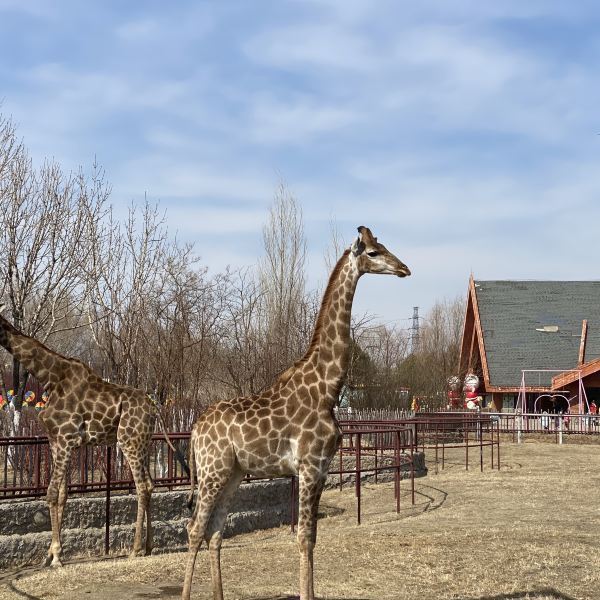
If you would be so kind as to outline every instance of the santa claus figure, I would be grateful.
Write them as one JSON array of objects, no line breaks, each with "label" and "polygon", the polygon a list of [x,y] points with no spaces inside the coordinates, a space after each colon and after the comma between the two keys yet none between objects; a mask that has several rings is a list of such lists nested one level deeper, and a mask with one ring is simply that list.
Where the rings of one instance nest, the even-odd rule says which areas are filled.
[{"label": "santa claus figure", "polygon": [[477,375],[473,374],[469,374],[465,377],[463,389],[465,396],[465,401],[464,405],[466,409],[473,410],[480,410],[482,397],[478,394],[477,390],[479,386],[479,379]]},{"label": "santa claus figure", "polygon": [[447,384],[448,388],[447,396],[448,400],[447,405],[447,409],[450,410],[460,408],[461,392],[461,380],[459,376],[451,376],[448,380]]}]

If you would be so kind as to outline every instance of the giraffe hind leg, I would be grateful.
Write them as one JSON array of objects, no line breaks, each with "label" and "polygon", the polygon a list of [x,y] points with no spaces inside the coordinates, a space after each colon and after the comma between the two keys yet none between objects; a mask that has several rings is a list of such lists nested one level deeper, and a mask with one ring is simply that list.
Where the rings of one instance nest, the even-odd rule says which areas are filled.
[{"label": "giraffe hind leg", "polygon": [[[203,477],[198,476],[198,495],[193,514],[187,526],[188,532],[189,545],[182,596],[182,600],[189,600],[191,591],[192,580],[197,554],[203,539],[207,538],[209,527],[212,532],[211,538],[216,533],[215,529],[221,519],[224,521],[228,511],[220,508],[220,500],[224,490],[227,490],[225,497],[229,495],[230,487],[234,491],[239,483],[238,474],[233,472],[233,459],[230,464],[219,471],[212,471]],[[211,571],[213,575],[213,582],[219,587],[213,587],[214,598],[220,600],[222,596],[222,586],[220,586],[220,568],[213,571],[213,561],[212,556],[218,557],[219,551],[215,551],[211,557]],[[215,520],[210,525],[211,517],[216,509]],[[215,548],[218,541],[215,540]]]},{"label": "giraffe hind leg", "polygon": [[[153,488],[152,480],[149,475],[149,470],[147,466],[147,453],[140,455],[139,451],[124,444],[121,444],[121,448],[129,464],[136,487],[137,499],[137,512],[133,546],[130,557],[135,557],[150,553],[152,546],[152,533],[150,507],[151,496]],[[146,520],[147,527],[145,544],[142,543],[144,520]]]},{"label": "giraffe hind leg", "polygon": [[152,493],[154,485],[149,473],[149,464],[147,459],[144,469],[146,485],[146,490],[149,490],[148,494],[146,510],[146,529],[145,552],[146,556],[151,555],[153,547],[153,531],[151,515],[151,503]]},{"label": "giraffe hind leg", "polygon": [[223,592],[220,559],[220,553],[223,536],[223,532],[230,505],[234,495],[244,475],[240,468],[236,468],[219,495],[215,504],[204,535],[209,551],[212,585],[214,600],[223,600]]}]

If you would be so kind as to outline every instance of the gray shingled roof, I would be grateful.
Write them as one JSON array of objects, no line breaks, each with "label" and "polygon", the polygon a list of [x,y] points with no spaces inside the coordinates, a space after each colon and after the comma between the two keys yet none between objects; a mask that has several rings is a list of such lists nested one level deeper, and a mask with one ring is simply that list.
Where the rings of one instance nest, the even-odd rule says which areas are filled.
[{"label": "gray shingled roof", "polygon": [[[476,281],[475,285],[489,371],[491,386],[521,386],[521,369],[571,369],[577,366],[583,320],[588,319],[588,329],[585,362],[600,357],[600,281]],[[528,375],[526,383],[530,385],[550,386],[551,375]],[[555,333],[537,331],[536,329],[554,325],[559,327]]]}]

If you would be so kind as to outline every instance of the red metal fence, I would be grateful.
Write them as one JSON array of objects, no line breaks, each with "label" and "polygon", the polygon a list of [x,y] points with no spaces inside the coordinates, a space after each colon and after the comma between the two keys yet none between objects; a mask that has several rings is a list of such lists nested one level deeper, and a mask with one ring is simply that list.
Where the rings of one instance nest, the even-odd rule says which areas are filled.
[{"label": "red metal fence", "polygon": [[[413,457],[416,450],[413,427],[400,423],[375,424],[363,425],[352,423],[351,429],[342,422],[343,440],[338,454],[332,462],[329,475],[338,476],[340,488],[348,481],[355,485],[357,501],[357,517],[360,523],[361,507],[361,485],[366,476],[372,476],[376,480],[386,472],[392,473],[395,483],[396,510],[400,510],[400,481],[405,471],[411,482],[411,496],[414,503],[414,480]],[[51,454],[46,437],[0,438],[0,499],[22,499],[43,496],[49,483],[51,471]],[[114,447],[99,446],[79,448],[73,455],[67,477],[69,494],[104,493],[109,499],[111,491],[136,491],[128,465],[119,449]],[[155,434],[152,439],[150,453],[150,470],[156,487],[170,489],[189,485],[189,480],[175,456],[160,434]],[[170,440],[187,458],[190,432],[169,433]],[[295,493],[296,484],[292,480],[292,498]],[[292,513],[296,503],[292,502]]]},{"label": "red metal fence", "polygon": [[[483,469],[483,449],[490,447],[491,467],[499,467],[499,427],[502,423],[489,415],[457,414],[440,415],[436,413],[394,421],[342,421],[340,425],[344,436],[338,458],[331,465],[330,474],[342,476],[359,472],[373,472],[375,479],[382,470],[406,469],[416,449],[435,451],[436,467],[440,461],[443,469],[445,450],[452,448],[465,448],[465,466],[468,470],[473,453],[479,453],[480,469]],[[44,495],[50,478],[51,460],[47,438],[42,436],[0,438],[0,498],[24,498]],[[67,477],[69,493],[105,492],[109,488],[114,491],[125,490],[134,492],[134,485],[128,465],[119,449],[114,449],[109,467],[106,446],[79,448],[72,458]],[[154,434],[150,450],[150,471],[156,487],[172,489],[190,483],[170,447],[166,444],[162,435]],[[175,432],[168,435],[184,456],[188,456],[189,432]],[[344,457],[353,457],[355,463],[344,463]],[[353,465],[349,472],[348,464]]]},{"label": "red metal fence", "polygon": [[[375,481],[385,473],[391,473],[394,483],[395,508],[399,513],[401,496],[400,482],[404,473],[410,480],[411,503],[415,504],[414,471],[413,457],[416,450],[413,428],[402,424],[375,424],[367,427],[354,424],[350,431],[341,423],[343,435],[342,444],[331,466],[330,475],[339,477],[339,488],[346,482],[354,485],[356,497],[357,521],[361,523],[362,499],[361,491],[364,479],[368,476],[374,477]],[[47,437],[0,438],[0,457],[2,461],[2,472],[0,478],[0,498],[6,501],[36,497],[44,494],[51,475],[51,458]],[[80,448],[74,455],[68,474],[69,493],[104,493],[106,500],[105,538],[105,554],[109,552],[111,493],[120,490],[133,491],[134,486],[130,471],[121,452],[112,446]],[[189,485],[189,480],[160,434],[152,437],[150,466],[156,486],[171,489],[178,486]],[[297,520],[297,482],[295,477],[290,477],[290,511],[293,531]],[[171,433],[170,439],[186,457],[189,444],[190,433]]]},{"label": "red metal fence", "polygon": [[[444,469],[446,449],[464,448],[465,468],[469,468],[470,456],[478,453],[480,469],[484,466],[484,449],[490,448],[491,468],[500,468],[499,420],[482,414],[445,415],[435,414],[394,420],[347,420],[339,422],[343,436],[339,451],[330,466],[329,475],[337,478],[340,490],[345,484],[354,485],[357,510],[357,522],[361,523],[362,501],[362,484],[369,478],[376,483],[385,476],[394,482],[395,511],[400,512],[402,478],[409,478],[411,503],[415,504],[415,453],[419,450],[434,451],[436,473],[439,466]],[[43,436],[0,438],[0,500],[25,499],[44,495],[50,479],[51,469],[51,457],[47,438]],[[103,494],[106,498],[106,553],[108,549],[110,513],[110,494],[116,491],[136,491],[131,473],[122,453],[118,448],[101,446],[80,448],[73,455],[67,477],[69,494]],[[150,451],[150,470],[156,487],[170,489],[189,485],[189,479],[161,434],[155,434],[152,439]],[[188,456],[190,432],[175,432],[168,435],[183,456]],[[296,478],[291,477],[290,504],[293,530],[296,521],[297,489]]]}]

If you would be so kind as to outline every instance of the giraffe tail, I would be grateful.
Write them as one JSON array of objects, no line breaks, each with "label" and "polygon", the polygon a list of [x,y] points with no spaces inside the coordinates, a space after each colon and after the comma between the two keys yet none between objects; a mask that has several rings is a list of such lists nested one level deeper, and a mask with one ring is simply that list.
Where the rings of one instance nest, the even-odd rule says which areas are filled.
[{"label": "giraffe tail", "polygon": [[160,412],[156,412],[161,425],[163,435],[168,445],[174,453],[175,456],[184,471],[189,478],[190,476],[190,470],[181,451],[173,445],[168,435],[167,430],[166,424]]},{"label": "giraffe tail", "polygon": [[190,490],[188,495],[187,504],[188,509],[192,511],[193,505],[194,496],[195,488],[195,477],[196,473],[195,464],[194,451],[193,436],[190,437],[189,454],[189,459],[190,481]]}]

